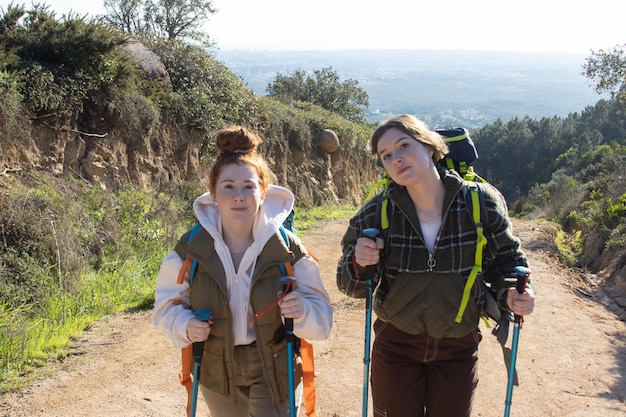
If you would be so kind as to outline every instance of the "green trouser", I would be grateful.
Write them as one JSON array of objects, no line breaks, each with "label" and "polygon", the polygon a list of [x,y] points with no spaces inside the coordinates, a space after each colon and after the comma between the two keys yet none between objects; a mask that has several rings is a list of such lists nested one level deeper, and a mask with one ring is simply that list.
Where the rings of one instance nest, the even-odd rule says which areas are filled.
[{"label": "green trouser", "polygon": [[264,377],[261,359],[257,348],[254,344],[247,346],[235,346],[235,365],[236,369],[235,379],[237,400],[236,405],[201,385],[200,389],[207,405],[211,416],[220,417],[289,417],[289,406],[286,400],[278,413],[273,407],[270,389]]}]

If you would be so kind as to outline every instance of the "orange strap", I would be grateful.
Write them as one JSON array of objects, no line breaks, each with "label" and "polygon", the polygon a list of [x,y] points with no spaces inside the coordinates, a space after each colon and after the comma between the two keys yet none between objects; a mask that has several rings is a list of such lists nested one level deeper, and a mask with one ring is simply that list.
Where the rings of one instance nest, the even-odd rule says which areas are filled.
[{"label": "orange strap", "polygon": [[184,261],[179,271],[179,273],[177,279],[177,284],[183,284],[184,280],[185,274],[188,273],[193,259],[191,256],[188,256]]},{"label": "orange strap", "polygon": [[284,262],[284,266],[287,272],[288,276],[293,277],[295,277],[294,273],[293,268],[290,262],[286,262],[285,264]]},{"label": "orange strap", "polygon": [[[181,350],[181,370],[179,373],[180,384],[185,387],[188,396],[186,409],[188,417],[190,414],[190,410],[192,398],[193,384],[192,376],[193,358],[193,345],[191,344]],[[183,284],[185,276],[188,272],[193,259],[192,257],[187,257],[184,261],[179,271],[177,279],[177,284]],[[185,304],[180,299],[172,301],[176,304]]]},{"label": "orange strap", "polygon": [[193,384],[192,378],[193,352],[192,344],[182,349],[182,358],[181,356],[182,368],[179,374],[180,384],[186,388],[188,397],[186,409],[187,413],[189,417],[192,398]]},{"label": "orange strap", "polygon": [[[313,345],[305,339],[300,339],[300,352],[302,363],[302,371],[303,393],[305,406],[305,410],[307,417],[317,417],[318,415],[315,409],[316,403],[316,392],[314,379],[315,377]],[[284,264],[289,276],[294,276],[293,268],[290,262]]]},{"label": "orange strap", "polygon": [[316,393],[314,380],[315,376],[314,363],[314,356],[312,344],[304,339],[300,339],[301,347],[302,370],[303,388],[306,415],[309,417],[317,417],[317,413],[315,409],[316,403]]}]

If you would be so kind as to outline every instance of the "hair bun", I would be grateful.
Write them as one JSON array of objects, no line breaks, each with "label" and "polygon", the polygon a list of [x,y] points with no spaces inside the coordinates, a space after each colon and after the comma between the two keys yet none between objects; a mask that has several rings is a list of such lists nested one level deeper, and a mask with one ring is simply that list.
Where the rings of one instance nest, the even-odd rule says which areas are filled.
[{"label": "hair bun", "polygon": [[247,154],[255,151],[256,147],[262,143],[261,137],[242,126],[233,126],[222,129],[218,133],[216,139],[216,145],[221,154],[230,153]]}]

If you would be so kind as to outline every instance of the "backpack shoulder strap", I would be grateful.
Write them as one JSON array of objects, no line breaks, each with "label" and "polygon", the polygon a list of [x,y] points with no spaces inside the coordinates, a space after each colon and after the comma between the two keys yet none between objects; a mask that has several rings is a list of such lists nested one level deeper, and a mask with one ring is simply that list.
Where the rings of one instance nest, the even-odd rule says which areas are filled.
[{"label": "backpack shoulder strap", "polygon": [[[193,278],[197,269],[198,263],[197,259],[193,258],[189,267],[189,275],[190,287],[193,280]],[[202,227],[200,223],[197,223],[193,228],[190,233],[188,237],[188,243],[191,242],[198,232]],[[187,258],[192,258],[188,256]]]},{"label": "backpack shoulder strap", "polygon": [[[198,266],[198,262],[194,257],[182,253],[183,247],[186,251],[186,246],[179,243],[176,249],[183,260],[183,264],[180,269],[177,280],[177,284],[182,284],[186,273],[189,273],[190,286]],[[186,243],[189,244],[192,240],[195,237],[202,227],[199,222],[189,231]]]},{"label": "backpack shoulder strap", "polygon": [[477,239],[475,253],[474,264],[467,279],[463,292],[461,303],[455,319],[456,323],[460,323],[465,310],[469,301],[471,290],[475,282],[478,275],[482,270],[483,249],[487,242],[484,231],[483,219],[486,219],[486,212],[483,192],[476,182],[472,181],[466,181],[462,191],[464,194],[466,202],[466,206],[468,209],[476,228]]},{"label": "backpack shoulder strap", "polygon": [[[286,263],[280,265],[281,275],[284,276],[289,276],[294,277],[293,267],[290,262],[284,262]],[[289,246],[290,248],[290,241],[285,228],[284,226],[280,226],[279,230],[284,241],[288,248]]]},{"label": "backpack shoulder strap", "polygon": [[390,230],[391,205],[389,203],[389,198],[387,192],[387,188],[377,196],[376,219],[376,226],[379,230],[383,243],[383,254],[387,255],[385,251],[387,247],[388,249],[387,241]]},{"label": "backpack shoulder strap", "polygon": [[[179,380],[181,385],[184,386],[187,392],[187,403],[186,408],[188,417],[190,413],[193,391],[192,370],[194,358],[193,357],[193,344],[181,349],[181,370],[179,373]],[[178,284],[182,284],[187,273],[189,276],[190,289],[193,278],[197,269],[198,263],[197,259],[190,256],[186,255],[178,274],[177,281]],[[190,231],[187,238],[187,243],[191,242],[200,230],[202,226],[198,222]]]}]

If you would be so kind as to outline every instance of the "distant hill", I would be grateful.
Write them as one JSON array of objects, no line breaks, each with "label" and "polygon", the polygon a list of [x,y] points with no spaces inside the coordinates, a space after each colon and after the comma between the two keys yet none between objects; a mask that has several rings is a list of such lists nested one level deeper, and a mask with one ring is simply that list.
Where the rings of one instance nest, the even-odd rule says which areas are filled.
[{"label": "distant hill", "polygon": [[257,95],[266,95],[266,88],[279,72],[285,75],[299,69],[309,72],[331,66],[343,79],[355,79],[370,97],[368,120],[374,122],[396,113],[413,113],[427,120],[432,127],[460,124],[469,127],[479,127],[499,119],[506,122],[512,118],[528,116],[535,118],[559,116],[563,117],[596,103],[600,97],[590,88],[590,81],[581,74],[586,55],[572,54],[504,52],[408,50],[288,51],[226,50],[217,52],[217,58],[243,79]]}]

